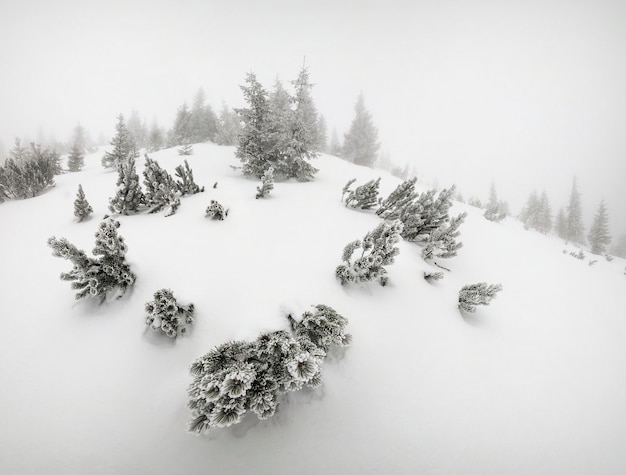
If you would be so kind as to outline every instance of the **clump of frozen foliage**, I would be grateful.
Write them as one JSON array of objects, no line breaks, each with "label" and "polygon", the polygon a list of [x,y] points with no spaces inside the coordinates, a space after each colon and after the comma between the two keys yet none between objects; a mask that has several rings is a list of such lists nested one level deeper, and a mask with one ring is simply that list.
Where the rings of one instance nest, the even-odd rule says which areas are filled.
[{"label": "clump of frozen foliage", "polygon": [[167,289],[160,289],[155,292],[153,301],[146,303],[145,309],[148,314],[146,318],[146,324],[154,331],[161,331],[170,337],[176,338],[180,334],[185,334],[189,325],[193,324],[194,320],[194,307],[193,303],[186,306],[178,304],[171,290]]},{"label": "clump of frozen foliage", "polygon": [[422,257],[426,260],[431,260],[435,258],[450,258],[456,256],[457,250],[462,247],[462,243],[455,240],[460,236],[459,226],[463,223],[467,213],[462,213],[455,218],[450,218],[448,222],[441,225],[431,232],[426,242],[426,246],[422,249]]},{"label": "clump of frozen foliage", "polygon": [[263,198],[270,193],[274,186],[274,167],[269,167],[264,173],[261,179],[261,186],[258,186],[257,189],[256,199]]},{"label": "clump of frozen foliage", "polygon": [[92,207],[87,200],[85,194],[83,190],[82,185],[79,184],[76,200],[74,202],[74,214],[78,219],[79,223],[80,222],[87,218],[93,211]]},{"label": "clump of frozen foliage", "polygon": [[180,205],[180,201],[177,195],[177,186],[171,175],[159,165],[157,161],[150,159],[146,153],[145,158],[145,167],[143,172],[144,178],[144,184],[146,189],[145,196],[145,202],[149,209],[149,213],[155,213],[169,206],[171,211],[166,216],[174,215]]},{"label": "clump of frozen foliage", "polygon": [[459,292],[458,303],[459,309],[470,313],[475,312],[475,305],[488,305],[496,296],[496,294],[502,290],[502,284],[495,284],[489,285],[483,282],[464,286]]},{"label": "clump of frozen foliage", "polygon": [[134,283],[136,278],[125,259],[127,247],[122,236],[117,233],[120,223],[112,218],[106,217],[100,224],[96,236],[96,242],[93,251],[94,257],[88,257],[85,252],[68,242],[66,238],[57,239],[53,237],[49,238],[48,244],[53,250],[54,256],[70,260],[73,265],[72,271],[61,274],[61,279],[72,281],[72,288],[78,291],[75,296],[76,300],[88,296],[99,298],[102,303],[109,293],[117,289],[121,292],[120,296]]},{"label": "clump of frozen foliage", "polygon": [[211,200],[209,206],[207,207],[205,217],[216,220],[223,220],[228,216],[228,211],[220,203],[215,200]]},{"label": "clump of frozen foliage", "polygon": [[440,280],[444,278],[444,273],[442,272],[424,272],[424,278],[427,282],[432,283],[438,280]]},{"label": "clump of frozen foliage", "polygon": [[[402,230],[402,224],[397,221],[390,224],[382,223],[366,234],[362,241],[357,240],[350,243],[344,248],[342,259],[345,263],[338,266],[335,272],[342,285],[351,282],[357,283],[370,281],[378,279],[380,284],[384,286],[388,283],[387,271],[384,266],[394,263],[394,258],[399,252],[397,245],[400,239],[400,234]],[[360,256],[353,261],[352,256],[358,248],[362,249]]]},{"label": "clump of frozen foliage", "polygon": [[186,159],[184,165],[180,165],[175,168],[175,175],[179,178],[176,182],[176,186],[182,195],[192,195],[200,192],[204,192],[204,187],[200,187],[194,180],[193,173]]},{"label": "clump of frozen foliage", "polygon": [[378,197],[380,181],[380,177],[373,181],[373,179],[362,185],[357,187],[353,190],[350,189],[350,185],[355,182],[355,178],[351,180],[344,186],[342,198],[347,194],[345,198],[345,205],[353,208],[364,209],[370,209],[381,204],[381,198]]},{"label": "clump of frozen foliage", "polygon": [[395,190],[382,202],[380,207],[376,211],[377,215],[384,219],[398,219],[400,216],[401,210],[412,202],[417,198],[417,194],[415,191],[415,184],[418,178],[414,177],[406,180],[397,186]]},{"label": "clump of frozen foliage", "polygon": [[346,319],[327,306],[318,305],[315,312],[306,312],[298,323],[290,316],[291,332],[279,331],[262,334],[253,342],[237,341],[222,344],[194,362],[190,369],[194,379],[189,388],[189,404],[193,419],[189,426],[190,431],[199,432],[213,428],[226,427],[240,422],[247,412],[252,412],[263,420],[274,415],[279,405],[280,395],[306,387],[315,388],[321,384],[321,367],[328,350],[333,345],[346,346],[352,338],[345,333]]}]

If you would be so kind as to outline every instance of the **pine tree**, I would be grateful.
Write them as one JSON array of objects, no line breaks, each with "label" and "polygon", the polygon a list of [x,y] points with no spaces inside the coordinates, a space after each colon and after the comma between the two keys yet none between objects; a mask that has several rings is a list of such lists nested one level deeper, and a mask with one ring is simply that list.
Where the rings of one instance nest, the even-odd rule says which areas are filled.
[{"label": "pine tree", "polygon": [[186,159],[184,165],[180,165],[175,168],[175,174],[180,179],[175,182],[179,192],[183,195],[192,195],[200,192],[204,192],[204,187],[200,187],[194,180],[193,173]]},{"label": "pine tree", "polygon": [[81,170],[84,166],[85,134],[84,130],[79,123],[75,128],[71,150],[68,159],[67,165],[70,172],[76,172]]},{"label": "pine tree", "polygon": [[106,152],[102,159],[102,164],[104,168],[119,167],[128,161],[129,157],[133,154],[134,144],[131,136],[126,126],[123,115],[119,114],[117,118],[118,122],[116,125],[116,134],[110,143],[113,148],[111,152]]},{"label": "pine tree", "polygon": [[364,209],[370,209],[380,204],[381,200],[378,196],[378,192],[381,178],[380,177],[375,180],[373,179],[362,185],[357,187],[353,190],[349,190],[349,186],[355,180],[351,180],[344,188],[344,194],[348,192],[345,202],[346,207],[349,206],[353,208]]},{"label": "pine tree", "polygon": [[483,282],[464,286],[459,292],[458,305],[460,310],[472,313],[476,310],[475,305],[488,305],[496,296],[496,294],[502,290],[502,285],[500,284],[489,285]]},{"label": "pine tree", "polygon": [[418,178],[414,177],[404,181],[396,187],[396,189],[382,202],[380,207],[377,209],[376,214],[384,219],[398,219],[402,209],[417,198],[417,194],[415,191],[415,185]]},{"label": "pine tree", "polygon": [[455,218],[450,218],[448,223],[444,223],[431,232],[425,248],[422,251],[422,257],[426,260],[430,260],[436,258],[450,258],[456,256],[458,250],[464,245],[460,242],[456,242],[456,238],[460,236],[459,226],[464,222],[467,213],[462,213]]},{"label": "pine tree", "polygon": [[343,148],[341,143],[339,141],[337,130],[333,129],[329,145],[329,154],[338,157],[342,157],[342,152]]},{"label": "pine tree", "polygon": [[271,166],[264,174],[261,178],[261,186],[258,186],[257,189],[256,199],[263,198],[269,194],[273,188],[274,180],[274,170]]},{"label": "pine tree", "polygon": [[183,103],[178,109],[174,124],[169,136],[168,145],[171,147],[185,145],[192,143],[191,139],[190,122],[191,114],[186,103]]},{"label": "pine tree", "polygon": [[611,240],[608,227],[608,215],[604,200],[601,200],[598,210],[594,218],[593,224],[588,235],[589,243],[591,247],[591,252],[594,254],[601,255],[606,253],[607,247]]},{"label": "pine tree", "polygon": [[378,131],[374,125],[372,120],[371,113],[365,108],[364,97],[362,92],[358,98],[355,108],[355,117],[348,132],[344,137],[343,155],[346,159],[359,165],[373,167],[376,162],[379,143],[377,143]]},{"label": "pine tree", "polygon": [[21,146],[21,138],[17,137],[15,139],[15,143],[13,148],[9,150],[9,156],[16,164],[20,165],[26,162],[30,158],[28,150]]},{"label": "pine tree", "polygon": [[270,105],[266,91],[258,81],[254,73],[249,73],[246,78],[246,86],[240,86],[249,108],[236,109],[242,123],[241,131],[235,156],[242,162],[242,170],[245,175],[253,175],[260,178],[268,167],[272,166],[270,153],[273,145],[270,129]]},{"label": "pine tree", "polygon": [[539,200],[539,205],[538,214],[536,218],[536,229],[540,232],[544,234],[549,233],[552,229],[552,210],[545,190],[543,190],[541,196]]},{"label": "pine tree", "polygon": [[237,113],[230,108],[224,103],[221,110],[217,127],[217,131],[215,140],[217,144],[231,146],[237,144],[239,134],[241,130],[240,122]]},{"label": "pine tree", "polygon": [[141,119],[137,110],[132,110],[132,111],[127,123],[127,129],[132,142],[138,147],[136,148],[142,148],[147,146],[148,138],[148,134],[146,126],[145,121]]},{"label": "pine tree", "polygon": [[555,224],[557,234],[560,238],[565,239],[567,238],[567,220],[565,212],[562,206],[557,215],[556,222],[556,226]]},{"label": "pine tree", "polygon": [[162,169],[157,162],[149,158],[147,154],[145,156],[145,165],[143,173],[144,177],[144,185],[146,189],[143,201],[149,208],[149,213],[154,213],[159,211],[168,206],[170,207],[170,211],[166,216],[174,215],[181,202],[176,195],[177,190],[177,186],[173,179],[166,170]]},{"label": "pine tree", "polygon": [[194,323],[194,304],[192,303],[186,306],[179,305],[170,289],[159,289],[154,294],[154,300],[146,303],[145,309],[148,314],[146,318],[146,324],[154,331],[161,331],[170,337],[175,338],[180,334],[185,334],[189,326]]},{"label": "pine tree", "polygon": [[184,156],[188,156],[193,154],[193,148],[191,144],[189,143],[184,143],[177,151],[179,155]]},{"label": "pine tree", "polygon": [[118,235],[119,222],[106,216],[99,226],[96,236],[96,243],[93,251],[94,257],[88,257],[84,251],[80,250],[64,238],[58,239],[52,237],[48,240],[48,244],[53,250],[53,255],[70,260],[74,268],[69,272],[61,274],[61,280],[72,281],[72,288],[78,291],[75,296],[76,300],[89,296],[100,299],[101,304],[109,294],[117,288],[123,293],[134,284],[136,277],[125,260],[127,249],[124,238]]},{"label": "pine tree", "polygon": [[319,150],[320,143],[319,130],[319,123],[317,110],[311,95],[311,90],[313,86],[309,80],[309,72],[307,67],[303,66],[296,80],[292,82],[295,89],[295,94],[294,99],[296,120],[300,121],[302,125],[303,131],[301,139],[303,149],[309,152],[315,152]]},{"label": "pine tree", "polygon": [[585,244],[584,229],[582,218],[582,211],[580,194],[578,190],[576,178],[574,177],[572,189],[570,196],[569,204],[567,208],[567,220],[566,218],[567,227],[566,240],[569,241],[581,244]]},{"label": "pine tree", "polygon": [[526,204],[520,215],[520,219],[524,225],[524,228],[527,229],[531,228],[536,229],[537,227],[537,220],[539,215],[540,207],[540,200],[535,189],[531,194],[530,194]]},{"label": "pine tree", "polygon": [[[390,224],[382,222],[374,229],[366,234],[362,241],[356,240],[345,246],[341,259],[345,262],[336,268],[335,273],[342,285],[351,282],[357,283],[378,280],[383,287],[388,283],[387,269],[383,266],[393,264],[395,256],[399,253],[399,248],[395,245],[399,242],[402,225],[398,220]],[[363,249],[360,256],[352,262],[352,256],[358,248]]]},{"label": "pine tree", "polygon": [[326,120],[324,116],[320,114],[318,118],[317,129],[317,137],[316,150],[323,153],[328,153],[327,125]]},{"label": "pine tree", "polygon": [[452,205],[452,197],[454,196],[455,188],[454,186],[448,189],[443,189],[435,198],[436,190],[429,190],[420,194],[417,199],[405,206],[401,209],[399,218],[403,225],[402,237],[408,241],[417,242],[428,242],[433,231],[439,227],[448,225],[449,221],[449,210]]},{"label": "pine tree", "polygon": [[115,196],[109,200],[109,209],[114,213],[120,213],[126,215],[130,212],[137,212],[140,206],[145,200],[139,181],[139,178],[136,171],[135,160],[131,153],[126,163],[121,163],[118,169],[117,191]]},{"label": "pine tree", "polygon": [[163,130],[157,125],[156,120],[153,120],[148,137],[148,141],[147,148],[149,152],[155,152],[162,149],[164,146],[164,137]]},{"label": "pine tree", "polygon": [[74,214],[78,219],[79,223],[80,222],[89,217],[90,214],[93,213],[93,209],[86,199],[82,186],[79,184],[76,201],[75,199],[74,204]]},{"label": "pine tree", "polygon": [[488,202],[487,207],[483,215],[486,219],[495,222],[499,222],[505,218],[505,214],[501,208],[501,203],[498,199],[494,181],[492,180],[490,189],[490,193]]}]

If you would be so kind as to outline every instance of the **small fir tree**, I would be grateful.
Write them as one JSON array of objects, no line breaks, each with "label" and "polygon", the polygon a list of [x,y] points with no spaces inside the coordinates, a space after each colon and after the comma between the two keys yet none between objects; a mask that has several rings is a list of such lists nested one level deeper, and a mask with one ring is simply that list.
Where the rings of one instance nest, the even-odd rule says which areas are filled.
[{"label": "small fir tree", "polygon": [[109,208],[111,212],[127,215],[131,212],[137,212],[140,206],[146,201],[140,185],[138,176],[136,172],[135,159],[131,154],[125,163],[120,163],[118,170],[118,175],[116,195],[109,200]]},{"label": "small fir tree", "polygon": [[556,231],[558,236],[563,239],[567,239],[567,220],[565,212],[563,208],[560,208],[556,220]]},{"label": "small fir tree", "polygon": [[382,199],[378,197],[378,192],[381,178],[380,177],[375,180],[372,179],[363,185],[357,187],[353,190],[346,189],[350,186],[348,183],[344,189],[344,193],[348,191],[348,195],[345,200],[345,205],[353,208],[364,209],[370,209],[380,204]]},{"label": "small fir tree", "polygon": [[502,290],[502,284],[489,285],[483,282],[464,286],[459,292],[458,302],[459,302],[458,306],[460,310],[470,313],[474,313],[476,309],[476,305],[488,305],[496,296],[496,294]]},{"label": "small fir tree", "polygon": [[194,323],[194,307],[193,303],[186,306],[179,305],[174,296],[172,291],[168,289],[159,289],[154,294],[154,300],[146,303],[145,310],[148,314],[146,318],[146,325],[155,331],[161,331],[169,337],[175,338],[179,335],[185,334],[190,326]]},{"label": "small fir tree", "polygon": [[189,143],[184,143],[178,150],[178,155],[187,156],[192,155],[193,153],[193,148],[191,144]]},{"label": "small fir tree", "polygon": [[74,214],[78,219],[79,222],[81,222],[87,218],[94,212],[91,206],[88,202],[86,198],[83,190],[82,185],[79,184],[76,201],[75,199],[74,204]]},{"label": "small fir tree", "polygon": [[256,199],[263,198],[270,193],[274,186],[274,171],[273,167],[269,167],[266,171],[261,178],[261,186],[257,186],[257,190]]},{"label": "small fir tree", "polygon": [[101,304],[113,290],[121,291],[120,296],[124,294],[128,288],[134,284],[136,277],[131,270],[125,259],[127,248],[123,238],[116,233],[121,223],[109,217],[105,217],[99,226],[96,236],[96,243],[92,253],[97,257],[88,257],[85,252],[79,249],[64,238],[58,239],[52,237],[48,240],[48,244],[53,250],[54,256],[70,260],[74,268],[69,272],[61,274],[61,279],[72,281],[72,288],[78,291],[74,298],[79,299],[89,296],[100,299]]},{"label": "small fir tree", "polygon": [[110,144],[113,148],[111,152],[106,152],[102,159],[101,163],[104,168],[110,168],[115,167],[120,168],[122,164],[125,164],[133,153],[134,146],[132,138],[126,126],[123,114],[119,114],[117,118],[116,133]]},{"label": "small fir tree", "polygon": [[[397,221],[390,224],[382,222],[373,230],[367,233],[362,241],[357,240],[345,246],[341,259],[346,263],[338,266],[335,272],[342,285],[351,282],[357,283],[378,280],[383,287],[388,283],[387,269],[383,266],[392,264],[395,257],[399,252],[398,244],[403,225]],[[355,251],[360,248],[362,249],[361,255],[352,262],[352,257]]]},{"label": "small fir tree", "polygon": [[75,127],[73,141],[67,164],[69,172],[77,172],[83,169],[84,163],[84,156],[85,145],[84,130],[80,124]]},{"label": "small fir tree", "polygon": [[156,120],[153,120],[148,135],[147,144],[147,148],[148,152],[155,152],[162,149],[164,146],[165,139],[163,130],[157,124]]},{"label": "small fir tree", "polygon": [[224,220],[228,215],[228,210],[223,207],[220,203],[215,200],[211,200],[209,205],[206,210],[205,217],[215,220]]},{"label": "small fir tree", "polygon": [[601,255],[606,253],[607,247],[611,240],[608,225],[608,213],[603,199],[600,204],[588,236],[589,243],[591,247],[591,252],[594,254]]},{"label": "small fir tree", "polygon": [[237,113],[230,108],[224,103],[221,110],[217,127],[217,131],[215,140],[217,144],[229,146],[236,145],[241,128],[240,122]]}]

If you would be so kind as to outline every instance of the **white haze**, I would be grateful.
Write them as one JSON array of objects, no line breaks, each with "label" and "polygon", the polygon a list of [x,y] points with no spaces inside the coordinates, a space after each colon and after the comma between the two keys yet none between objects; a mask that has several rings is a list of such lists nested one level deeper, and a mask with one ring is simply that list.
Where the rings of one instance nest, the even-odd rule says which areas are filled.
[{"label": "white haze", "polygon": [[484,200],[493,178],[500,194],[517,213],[532,189],[548,191],[554,211],[567,202],[573,175],[578,176],[588,227],[601,198],[606,199],[614,233],[626,232],[625,193],[621,185],[626,175],[626,54],[626,6],[620,1],[521,1],[517,2],[335,1],[126,1],[94,2],[64,1],[4,1],[0,6],[0,62],[2,69],[0,96],[0,138],[7,150],[16,136],[68,138],[78,121],[94,136],[111,137],[116,115],[136,109],[149,125],[154,118],[162,126],[171,127],[177,107],[203,86],[208,101],[218,112],[223,101],[234,107],[243,103],[239,87],[250,70],[269,88],[279,76],[285,83],[296,76],[306,56],[318,109],[340,136],[349,127],[357,94],[362,90],[379,132],[382,149],[397,163],[411,162],[424,180],[444,185],[456,183],[467,199],[472,194]]}]

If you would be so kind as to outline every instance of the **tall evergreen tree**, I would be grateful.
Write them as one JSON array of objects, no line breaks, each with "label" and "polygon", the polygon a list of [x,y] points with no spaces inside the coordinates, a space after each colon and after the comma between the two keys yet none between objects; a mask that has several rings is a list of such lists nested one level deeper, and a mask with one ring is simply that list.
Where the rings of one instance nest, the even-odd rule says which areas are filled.
[{"label": "tall evergreen tree", "polygon": [[145,121],[141,119],[137,110],[132,110],[132,111],[127,123],[127,129],[131,137],[132,141],[136,144],[137,148],[142,148],[147,146],[147,139],[148,135],[147,128],[145,124]]},{"label": "tall evergreen tree", "polygon": [[373,167],[376,162],[378,149],[380,145],[377,141],[378,137],[378,130],[374,125],[372,120],[371,113],[365,108],[364,95],[361,93],[358,98],[355,108],[355,117],[348,132],[344,137],[343,155],[346,159],[355,163],[355,164]]},{"label": "tall evergreen tree", "polygon": [[312,98],[311,91],[313,86],[310,82],[308,68],[303,66],[297,79],[292,82],[295,88],[295,94],[294,98],[296,119],[300,121],[302,125],[302,148],[307,151],[314,152],[318,150],[320,142],[319,133],[318,115],[317,110]]},{"label": "tall evergreen tree", "polygon": [[546,234],[552,230],[552,211],[547,194],[544,189],[539,200],[539,206],[538,215],[536,220],[537,224],[537,230],[544,234]]},{"label": "tall evergreen tree", "polygon": [[567,235],[567,221],[566,214],[563,207],[561,207],[557,215],[556,220],[555,228],[558,236],[563,239],[566,239]]},{"label": "tall evergreen tree", "polygon": [[163,148],[165,143],[163,131],[157,124],[156,120],[153,120],[150,129],[148,136],[148,141],[147,145],[148,151],[153,152],[157,151]]},{"label": "tall evergreen tree", "polygon": [[133,153],[134,145],[132,137],[127,129],[123,115],[119,114],[117,118],[118,121],[115,128],[117,132],[110,143],[113,148],[111,152],[106,152],[102,159],[102,165],[106,168],[110,168],[115,166],[119,168],[120,166],[128,161],[130,155]]},{"label": "tall evergreen tree", "polygon": [[14,147],[9,150],[9,157],[14,160],[17,165],[21,164],[27,161],[30,157],[28,149],[22,147],[20,138],[16,136],[15,140]]},{"label": "tall evergreen tree", "polygon": [[567,209],[567,229],[566,240],[582,244],[585,243],[584,231],[580,193],[578,190],[576,178],[574,178],[568,206]]},{"label": "tall evergreen tree", "polygon": [[603,199],[600,204],[589,233],[588,238],[592,253],[600,255],[606,253],[606,249],[611,240],[608,227],[608,213]]},{"label": "tall evergreen tree", "polygon": [[184,145],[192,143],[191,140],[191,135],[190,124],[191,114],[186,103],[183,103],[178,109],[174,124],[169,136],[168,144],[170,147]]},{"label": "tall evergreen tree", "polygon": [[333,129],[329,145],[329,154],[333,155],[334,156],[341,157],[342,155],[342,150],[343,148],[340,142],[338,137],[337,130]]}]

